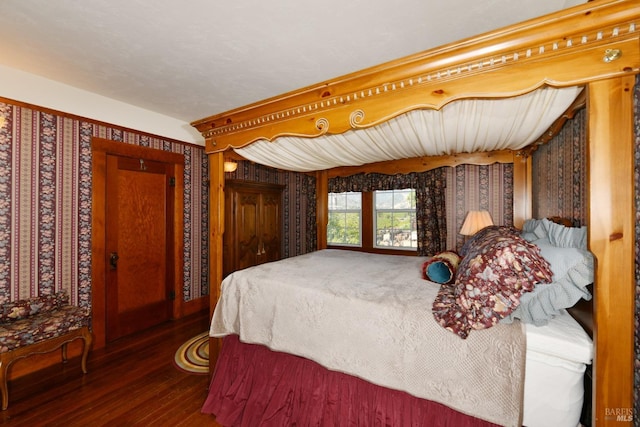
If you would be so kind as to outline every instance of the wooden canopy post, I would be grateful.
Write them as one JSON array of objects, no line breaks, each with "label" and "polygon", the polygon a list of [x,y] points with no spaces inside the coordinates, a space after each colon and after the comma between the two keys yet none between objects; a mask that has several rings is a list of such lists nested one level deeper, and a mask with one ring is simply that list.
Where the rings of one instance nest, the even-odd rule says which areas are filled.
[{"label": "wooden canopy post", "polygon": [[635,284],[634,261],[635,233],[633,142],[633,89],[636,76],[631,75],[589,83],[588,102],[589,113],[588,128],[589,214],[588,218],[589,246],[596,258],[596,273],[594,287],[594,338],[595,345],[593,397],[593,421],[596,426],[633,425],[634,389],[634,316]]},{"label": "wooden canopy post", "polygon": [[[222,281],[223,269],[223,253],[224,213],[225,209],[224,202],[224,156],[222,152],[209,154],[209,188],[210,222],[209,274],[211,283],[209,284],[210,294],[210,319],[212,318],[220,293],[220,286]],[[212,376],[221,346],[221,340],[218,338],[209,338],[209,372]]]},{"label": "wooden canopy post", "polygon": [[513,153],[513,217],[513,225],[521,229],[526,219],[532,218],[532,161],[531,156],[520,156],[515,153]]},{"label": "wooden canopy post", "polygon": [[317,235],[317,249],[326,249],[327,247],[328,208],[328,172],[325,170],[316,172],[316,213]]}]

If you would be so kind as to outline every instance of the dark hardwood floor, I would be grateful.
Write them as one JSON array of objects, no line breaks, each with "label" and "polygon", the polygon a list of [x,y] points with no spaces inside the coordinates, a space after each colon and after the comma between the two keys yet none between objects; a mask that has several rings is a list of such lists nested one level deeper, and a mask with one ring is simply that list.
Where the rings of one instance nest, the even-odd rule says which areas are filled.
[{"label": "dark hardwood floor", "polygon": [[173,365],[173,357],[178,347],[188,339],[208,329],[208,314],[204,312],[175,321],[171,321],[134,335],[122,338],[102,349],[90,352],[88,363],[88,374],[83,376],[78,358],[69,360],[68,364],[53,366],[9,382],[9,405],[7,410],[0,412],[0,424],[14,426],[187,426],[217,426],[213,417],[199,413],[207,393],[208,375],[195,375],[182,372]]}]

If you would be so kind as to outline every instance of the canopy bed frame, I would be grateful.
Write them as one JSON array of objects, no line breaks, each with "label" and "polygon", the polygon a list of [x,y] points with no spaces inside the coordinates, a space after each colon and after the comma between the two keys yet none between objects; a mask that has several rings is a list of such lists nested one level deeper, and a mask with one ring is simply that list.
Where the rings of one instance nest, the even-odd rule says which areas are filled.
[{"label": "canopy bed frame", "polygon": [[[223,271],[222,240],[224,229],[224,161],[230,150],[241,148],[260,140],[272,141],[284,135],[311,138],[374,126],[407,112],[419,109],[441,109],[453,101],[471,98],[502,98],[525,94],[544,86],[561,87],[581,86],[585,87],[588,122],[588,245],[597,260],[594,288],[593,319],[594,356],[593,419],[596,425],[621,425],[615,414],[634,408],[634,319],[635,279],[634,274],[635,228],[633,145],[633,88],[640,69],[640,0],[596,0],[586,4],[406,57],[197,121],[192,124],[205,136],[210,162],[211,233],[210,238],[210,308],[212,313],[218,300]],[[328,177],[352,173],[380,171],[392,172],[418,171],[440,166],[468,163],[514,162],[514,226],[521,226],[532,213],[530,149],[482,153],[454,153],[444,156],[404,159],[354,167],[345,167],[316,171],[317,183],[318,250],[326,248]],[[215,366],[220,340],[212,339],[210,345],[211,367]]]}]

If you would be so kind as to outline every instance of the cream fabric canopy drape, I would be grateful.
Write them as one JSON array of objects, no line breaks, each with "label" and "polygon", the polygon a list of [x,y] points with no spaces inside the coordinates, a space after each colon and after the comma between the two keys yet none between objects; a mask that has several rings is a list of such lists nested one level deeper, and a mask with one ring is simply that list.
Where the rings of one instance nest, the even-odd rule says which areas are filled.
[{"label": "cream fabric canopy drape", "polygon": [[281,169],[302,172],[322,170],[340,166],[357,166],[374,162],[407,158],[491,151],[508,149],[517,150],[525,147],[538,139],[573,102],[581,91],[581,87],[558,88],[544,87],[529,93],[511,98],[491,99],[468,99],[456,101],[446,105],[440,110],[426,109],[414,110],[370,128],[354,130],[335,135],[330,134],[315,138],[292,137],[288,136],[276,138],[273,142],[261,140],[235,151],[250,161]]}]

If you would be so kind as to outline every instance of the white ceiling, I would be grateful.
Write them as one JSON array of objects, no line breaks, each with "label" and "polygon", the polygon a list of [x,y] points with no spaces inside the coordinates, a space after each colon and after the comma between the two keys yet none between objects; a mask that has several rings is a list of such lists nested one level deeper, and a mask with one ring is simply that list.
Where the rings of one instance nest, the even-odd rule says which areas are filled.
[{"label": "white ceiling", "polygon": [[225,2],[210,0],[0,0],[0,65],[32,74],[177,119],[186,123],[384,62],[572,6],[585,0],[400,0],[393,2],[382,0],[237,0]]}]

